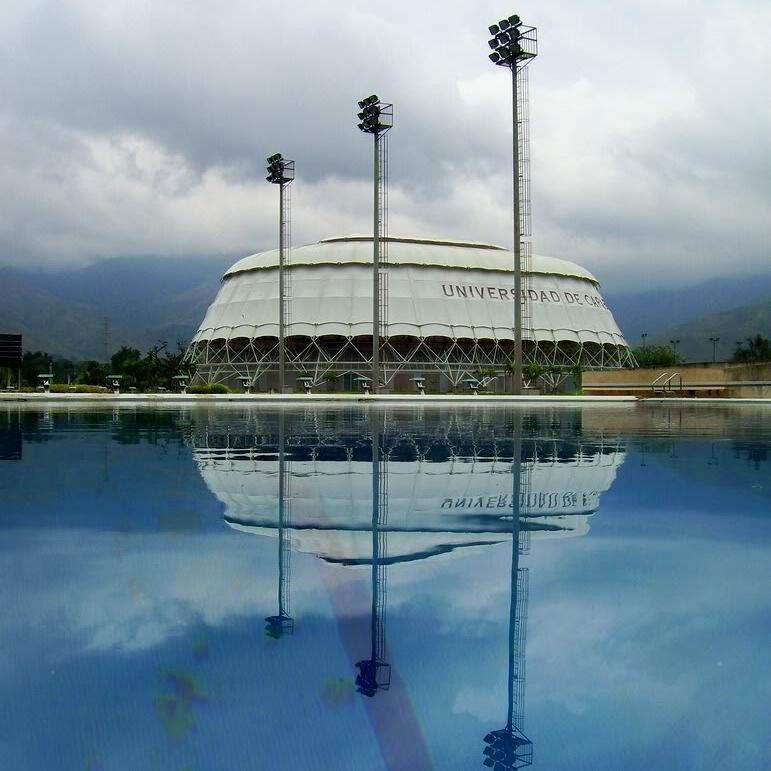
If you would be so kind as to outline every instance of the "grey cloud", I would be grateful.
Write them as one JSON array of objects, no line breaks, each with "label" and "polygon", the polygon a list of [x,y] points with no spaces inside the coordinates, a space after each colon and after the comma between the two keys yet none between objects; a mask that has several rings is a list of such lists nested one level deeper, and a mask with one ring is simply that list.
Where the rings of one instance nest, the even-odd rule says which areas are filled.
[{"label": "grey cloud", "polygon": [[[506,73],[486,62],[485,27],[501,10],[452,1],[441,12],[407,3],[245,3],[168,2],[142,6],[121,0],[96,5],[85,0],[51,1],[7,7],[0,14],[6,34],[0,46],[0,161],[0,191],[9,203],[0,216],[0,262],[88,261],[114,255],[237,252],[250,244],[273,243],[272,200],[263,180],[264,156],[278,150],[297,160],[295,240],[309,240],[343,230],[366,230],[371,145],[355,128],[355,100],[372,91],[395,103],[396,126],[391,136],[392,232],[424,228],[434,233],[510,243],[508,91]],[[675,11],[655,2],[642,8],[562,3],[546,8],[527,2],[519,12],[539,25],[542,56],[531,66],[534,249],[580,261],[609,283],[640,280],[629,267],[637,261],[662,284],[719,275],[727,252],[735,253],[734,270],[752,272],[767,269],[769,231],[765,215],[771,194],[766,167],[771,156],[767,83],[760,78],[770,63],[763,36],[770,14],[761,2],[745,2],[741,9],[691,2]],[[733,27],[742,41],[732,49],[732,67],[712,54]]]}]

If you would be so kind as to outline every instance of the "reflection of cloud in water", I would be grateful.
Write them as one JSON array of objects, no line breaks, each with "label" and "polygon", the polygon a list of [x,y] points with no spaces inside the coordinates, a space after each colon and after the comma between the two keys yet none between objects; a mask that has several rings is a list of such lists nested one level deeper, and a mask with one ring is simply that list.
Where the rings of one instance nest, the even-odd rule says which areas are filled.
[{"label": "reflection of cloud in water", "polygon": [[[254,614],[256,605],[272,602],[272,564],[255,562],[254,543],[243,544],[228,533],[210,533],[170,539],[166,534],[122,534],[117,537],[121,543],[120,557],[116,558],[112,549],[116,536],[106,531],[48,530],[37,532],[9,531],[4,536],[6,548],[0,554],[0,574],[25,576],[23,593],[6,581],[0,588],[0,598],[8,616],[0,637],[30,630],[44,630],[53,625],[68,636],[67,648],[136,651],[153,647],[196,624],[219,627],[233,619]],[[205,659],[208,643],[197,636],[194,655]],[[34,576],[23,567],[35,563]],[[4,662],[4,656],[0,652],[0,672]]]}]

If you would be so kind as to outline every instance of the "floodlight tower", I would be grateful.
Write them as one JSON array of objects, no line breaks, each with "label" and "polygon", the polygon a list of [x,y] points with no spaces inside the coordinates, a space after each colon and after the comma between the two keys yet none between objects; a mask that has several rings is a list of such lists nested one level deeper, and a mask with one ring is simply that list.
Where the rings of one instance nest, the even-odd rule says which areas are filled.
[{"label": "floodlight tower", "polygon": [[374,169],[373,180],[374,184],[373,227],[373,320],[372,343],[372,386],[374,394],[378,392],[380,381],[380,338],[387,335],[387,276],[380,266],[387,263],[388,164],[387,132],[393,127],[393,104],[381,102],[377,95],[371,95],[357,103],[360,111],[357,115],[359,121],[358,128],[364,133],[372,134],[374,141]]},{"label": "floodlight tower", "polygon": [[372,544],[371,583],[372,598],[371,605],[371,648],[370,657],[356,663],[359,672],[356,678],[357,691],[366,696],[372,697],[380,690],[388,690],[390,686],[391,666],[385,660],[385,616],[387,591],[386,586],[387,568],[384,562],[387,555],[387,533],[385,529],[388,514],[387,457],[381,459],[380,450],[380,414],[371,412],[372,428]]},{"label": "floodlight tower", "polygon": [[523,244],[522,237],[529,234],[530,217],[529,196],[529,162],[527,78],[525,67],[537,54],[537,28],[523,25],[518,15],[513,15],[488,27],[491,37],[487,44],[492,50],[488,57],[493,63],[510,69],[512,78],[513,156],[514,293],[518,300],[515,304],[513,392],[521,395],[523,386],[523,347],[522,343],[524,319],[527,309],[527,299],[523,281],[522,257],[529,258],[529,243]]},{"label": "floodlight tower", "polygon": [[714,363],[716,360],[716,348],[717,344],[720,340],[720,336],[715,336],[713,337],[709,337],[709,340],[712,344],[712,362]]},{"label": "floodlight tower", "polygon": [[519,566],[519,557],[528,550],[528,531],[522,530],[520,520],[524,507],[522,502],[527,499],[530,481],[528,467],[522,463],[522,423],[518,420],[515,429],[512,456],[512,528],[508,655],[508,706],[506,727],[488,733],[484,738],[485,745],[483,765],[498,771],[510,771],[532,765],[533,752],[532,741],[523,733],[525,681],[525,649],[528,594],[528,570]]},{"label": "floodlight tower", "polygon": [[294,620],[290,614],[290,565],[291,545],[287,531],[289,523],[289,481],[292,473],[287,468],[285,445],[285,415],[282,407],[279,416],[278,479],[278,600],[278,614],[266,618],[266,634],[278,640],[286,632],[291,634],[294,629]]},{"label": "floodlight tower", "polygon": [[284,158],[278,153],[267,157],[267,181],[279,186],[279,352],[279,389],[282,394],[286,389],[286,356],[285,341],[289,299],[291,293],[285,270],[290,244],[290,203],[288,186],[293,181],[295,174],[295,162]]}]

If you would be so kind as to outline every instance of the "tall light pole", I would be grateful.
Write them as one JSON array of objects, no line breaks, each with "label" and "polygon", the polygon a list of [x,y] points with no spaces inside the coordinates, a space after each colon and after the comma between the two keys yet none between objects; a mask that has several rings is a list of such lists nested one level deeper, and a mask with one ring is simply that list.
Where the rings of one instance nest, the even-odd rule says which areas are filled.
[{"label": "tall light pole", "polygon": [[357,116],[359,121],[358,127],[363,133],[373,134],[374,144],[373,182],[374,186],[373,221],[373,320],[372,343],[372,373],[371,377],[373,392],[377,394],[380,382],[380,344],[381,330],[385,334],[387,306],[387,300],[384,294],[385,285],[381,280],[381,227],[385,227],[387,220],[387,147],[384,137],[393,125],[393,105],[381,102],[377,95],[373,94],[358,102],[360,111]]},{"label": "tall light pole", "polygon": [[512,81],[513,175],[514,293],[518,300],[515,304],[513,392],[521,395],[523,386],[523,313],[525,301],[522,283],[522,236],[528,213],[523,207],[523,145],[520,140],[520,124],[524,116],[520,116],[520,101],[526,94],[521,87],[520,78],[526,65],[537,55],[537,28],[524,26],[518,15],[513,15],[487,28],[491,36],[488,44],[492,51],[488,56],[493,63],[510,69]]},{"label": "tall light pole", "polygon": [[712,362],[715,363],[716,361],[716,344],[720,341],[720,337],[714,336],[716,337],[709,337],[709,341],[711,342],[713,347],[712,356]]},{"label": "tall light pole", "polygon": [[519,558],[526,548],[528,534],[521,527],[520,519],[524,511],[523,501],[528,500],[529,486],[528,470],[522,460],[522,419],[518,417],[514,427],[512,469],[512,532],[509,621],[508,660],[508,699],[507,722],[505,728],[489,732],[484,738],[485,745],[483,765],[502,771],[512,771],[533,765],[533,743],[524,733],[525,659],[525,649],[528,594],[528,570],[519,566]]},{"label": "tall light pole", "polygon": [[646,339],[649,333],[643,332],[641,335],[642,342],[642,346],[640,347],[645,348],[646,346]]},{"label": "tall light pole", "polygon": [[669,342],[672,347],[673,353],[676,357],[677,351],[677,345],[681,342],[679,338],[674,340],[670,340]]},{"label": "tall light pole", "polygon": [[285,345],[287,308],[288,300],[286,289],[285,270],[286,254],[289,243],[289,217],[288,186],[295,177],[295,161],[284,159],[279,152],[267,158],[267,181],[279,186],[279,290],[278,294],[279,310],[279,387],[280,393],[284,393],[286,389],[286,349]]}]

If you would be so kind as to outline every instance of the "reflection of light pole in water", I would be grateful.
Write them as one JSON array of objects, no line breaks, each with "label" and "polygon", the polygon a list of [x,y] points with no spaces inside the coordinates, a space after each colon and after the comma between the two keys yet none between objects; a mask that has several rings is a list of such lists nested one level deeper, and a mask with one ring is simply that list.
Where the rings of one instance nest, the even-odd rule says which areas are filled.
[{"label": "reflection of light pole in water", "polygon": [[294,626],[294,620],[290,615],[290,541],[288,533],[288,512],[287,503],[290,474],[287,473],[285,451],[285,415],[283,409],[279,413],[278,479],[278,557],[279,567],[278,590],[278,615],[266,617],[266,634],[278,640],[285,632],[292,633]]},{"label": "reflection of light pole in water", "polygon": [[379,415],[373,411],[371,424],[372,444],[372,557],[371,572],[372,594],[371,617],[371,654],[369,659],[360,661],[356,665],[359,670],[356,680],[357,690],[364,695],[371,697],[379,690],[386,690],[390,687],[391,667],[385,660],[386,567],[381,561],[385,559],[387,550],[387,532],[380,529],[387,523],[387,460],[380,460],[380,446]]},{"label": "reflection of light pole in water", "polygon": [[513,445],[512,482],[512,537],[508,655],[508,703],[507,722],[504,728],[489,733],[485,736],[484,765],[497,771],[508,771],[532,765],[533,754],[532,743],[523,732],[524,695],[525,691],[525,649],[526,615],[528,591],[528,569],[519,567],[519,556],[526,547],[526,532],[521,531],[520,519],[523,499],[527,497],[528,487],[526,473],[522,464],[521,418],[515,415],[515,432]]}]

